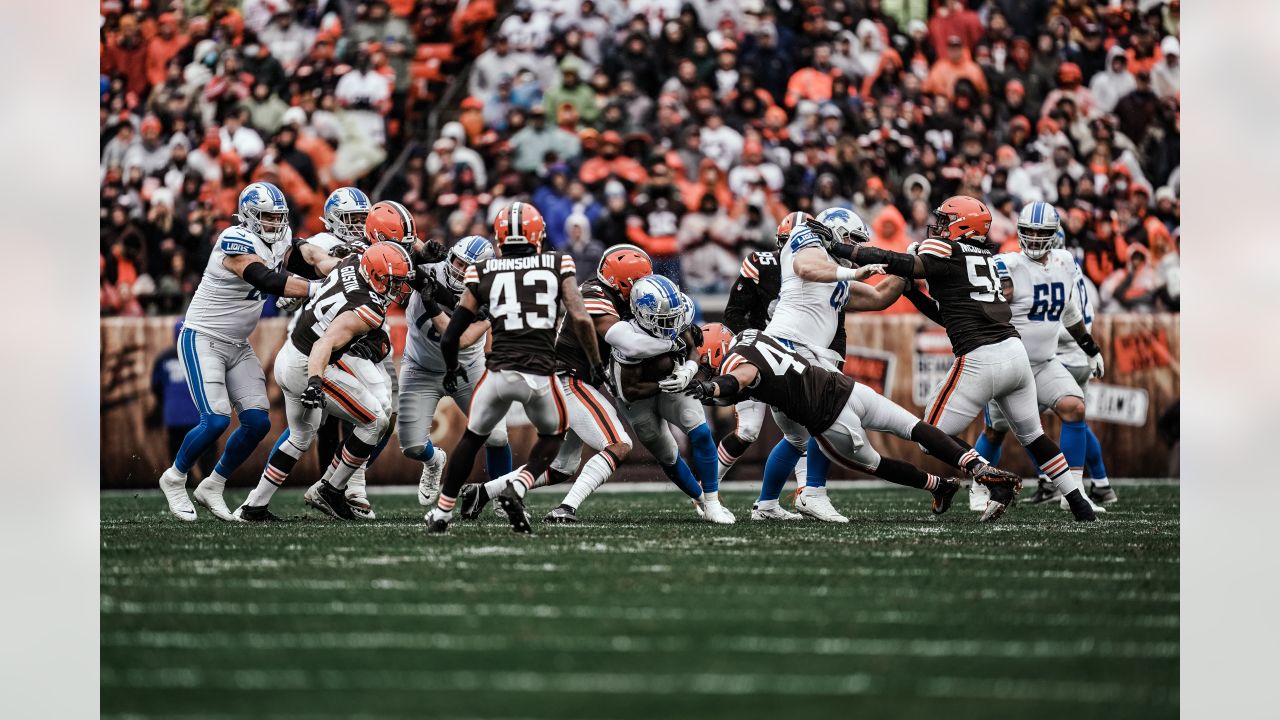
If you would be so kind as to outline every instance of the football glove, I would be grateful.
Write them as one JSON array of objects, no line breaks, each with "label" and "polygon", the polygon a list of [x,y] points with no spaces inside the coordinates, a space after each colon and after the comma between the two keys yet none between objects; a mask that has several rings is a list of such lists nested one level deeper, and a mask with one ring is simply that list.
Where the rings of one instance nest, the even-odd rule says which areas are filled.
[{"label": "football glove", "polygon": [[684,390],[684,394],[704,402],[714,399],[715,385],[712,381],[695,381],[687,386]]},{"label": "football glove", "polygon": [[835,235],[833,231],[823,223],[815,218],[810,218],[805,221],[805,226],[818,237],[823,247],[829,251],[838,243]]},{"label": "football glove", "polygon": [[354,252],[354,248],[351,245],[340,243],[330,248],[329,253],[330,256],[339,259],[347,257]]},{"label": "football glove", "polygon": [[302,307],[307,302],[309,298],[303,297],[279,297],[274,305],[283,312],[292,312]]},{"label": "football glove", "polygon": [[301,395],[300,401],[303,407],[309,410],[319,409],[324,406],[324,394],[321,377],[313,375],[309,377],[306,388]]},{"label": "football glove", "polygon": [[596,387],[606,386],[612,391],[612,388],[609,383],[609,377],[604,365],[596,365],[591,368],[590,373],[590,384]]},{"label": "football glove", "polygon": [[660,390],[669,393],[676,393],[685,389],[693,378],[698,369],[698,365],[694,361],[686,360],[680,365],[676,367],[672,374],[658,383]]},{"label": "football glove", "polygon": [[352,343],[345,351],[349,354],[377,363],[385,359],[391,350],[391,341],[386,332],[381,328],[377,328],[365,334]]},{"label": "football glove", "polygon": [[446,370],[442,384],[445,391],[451,395],[457,392],[459,381],[466,381],[467,377],[465,369],[460,366],[450,370]]},{"label": "football glove", "polygon": [[1105,366],[1101,353],[1089,357],[1089,365],[1092,377],[1101,379],[1104,376]]}]

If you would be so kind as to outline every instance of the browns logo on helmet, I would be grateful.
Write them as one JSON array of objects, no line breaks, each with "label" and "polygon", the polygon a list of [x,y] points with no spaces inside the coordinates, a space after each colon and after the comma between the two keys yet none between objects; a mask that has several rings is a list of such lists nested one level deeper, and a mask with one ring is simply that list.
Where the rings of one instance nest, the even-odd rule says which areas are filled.
[{"label": "browns logo on helmet", "polygon": [[602,282],[616,291],[625,299],[629,300],[631,289],[635,282],[645,276],[653,273],[652,261],[645,251],[635,245],[621,244],[610,247],[602,256],[597,271],[597,278]]},{"label": "browns logo on helmet", "polygon": [[991,212],[984,203],[970,196],[959,195],[946,199],[934,212],[937,223],[927,226],[927,236],[953,240],[970,239],[985,239],[989,233],[992,221]]},{"label": "browns logo on helmet", "polygon": [[494,231],[498,253],[503,254],[507,251],[531,247],[535,253],[541,252],[545,235],[545,222],[540,212],[532,204],[516,201],[500,211],[495,220]]},{"label": "browns logo on helmet", "polygon": [[416,240],[416,223],[412,215],[404,205],[393,201],[380,201],[371,208],[365,220],[365,236],[369,243],[393,242],[410,248]]},{"label": "browns logo on helmet", "polygon": [[778,225],[776,233],[777,247],[780,248],[785,244],[791,232],[795,227],[803,224],[805,220],[812,218],[812,215],[803,211],[795,211],[786,215]]}]

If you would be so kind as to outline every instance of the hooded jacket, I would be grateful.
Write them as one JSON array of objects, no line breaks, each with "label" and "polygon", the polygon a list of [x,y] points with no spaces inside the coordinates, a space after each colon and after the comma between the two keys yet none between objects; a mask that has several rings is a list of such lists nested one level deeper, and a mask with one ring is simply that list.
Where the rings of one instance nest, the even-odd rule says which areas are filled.
[{"label": "hooded jacket", "polygon": [[1090,84],[1090,88],[1098,108],[1105,113],[1109,113],[1113,111],[1117,102],[1123,97],[1134,89],[1136,85],[1133,75],[1129,72],[1128,67],[1118,72],[1113,70],[1112,63],[1116,57],[1126,57],[1125,50],[1118,45],[1114,45],[1108,52],[1105,69],[1094,76]]},{"label": "hooded jacket", "polygon": [[[905,253],[912,239],[906,234],[906,221],[900,211],[890,203],[877,214],[871,223],[872,239],[869,245],[894,252]],[[901,314],[916,313],[917,311],[910,301],[904,297],[899,297],[890,307],[877,312],[881,314]],[[867,279],[868,284],[875,285],[890,278],[884,274]]]}]

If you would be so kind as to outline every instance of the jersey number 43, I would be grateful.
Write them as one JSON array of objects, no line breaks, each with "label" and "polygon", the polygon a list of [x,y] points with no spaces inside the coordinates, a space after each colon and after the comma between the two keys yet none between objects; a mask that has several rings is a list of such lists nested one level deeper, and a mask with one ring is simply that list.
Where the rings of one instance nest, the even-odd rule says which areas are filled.
[{"label": "jersey number 43", "polygon": [[542,286],[542,291],[535,291],[533,300],[535,307],[523,312],[516,285],[516,274],[512,272],[499,273],[494,277],[489,310],[495,322],[501,322],[501,329],[507,331],[518,331],[526,329],[552,329],[557,313],[555,290],[558,281],[555,273],[545,269],[535,269],[524,274],[522,284],[526,287]]}]

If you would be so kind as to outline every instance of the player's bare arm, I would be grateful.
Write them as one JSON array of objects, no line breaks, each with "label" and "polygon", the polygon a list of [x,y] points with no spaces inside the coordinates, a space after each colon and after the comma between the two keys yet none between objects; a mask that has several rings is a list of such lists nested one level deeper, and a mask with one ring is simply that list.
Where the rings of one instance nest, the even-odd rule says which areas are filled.
[{"label": "player's bare arm", "polygon": [[796,253],[793,259],[792,268],[796,275],[805,281],[827,283],[851,280],[860,281],[877,274],[883,274],[885,270],[883,265],[869,264],[854,269],[844,268],[831,260],[827,252],[820,247],[807,247]]},{"label": "player's bare arm", "polygon": [[302,242],[293,249],[301,253],[303,260],[314,269],[320,276],[327,276],[341,259],[334,256],[320,247],[307,242]]},{"label": "player's bare arm", "polygon": [[759,371],[757,367],[747,362],[739,362],[729,373],[706,380],[693,382],[683,392],[704,402],[720,400],[719,404],[726,402],[736,402],[743,389],[751,386],[759,376]]},{"label": "player's bare arm", "polygon": [[267,294],[283,297],[304,298],[309,297],[312,291],[312,285],[309,281],[283,270],[270,270],[263,259],[255,254],[241,254],[225,257],[222,265],[256,289]]},{"label": "player's bare arm", "polygon": [[573,276],[569,276],[561,279],[561,297],[570,323],[593,369],[593,374],[600,374],[603,381],[603,363],[599,353],[599,346],[596,338],[597,326],[587,312],[580,292]]},{"label": "player's bare arm", "polygon": [[331,359],[334,349],[344,346],[353,339],[370,331],[371,326],[352,309],[338,315],[329,325],[325,332],[314,344],[308,358],[308,375],[312,377],[322,376]]},{"label": "player's bare arm", "polygon": [[[849,311],[876,311],[888,308],[902,295],[908,284],[906,279],[899,276],[890,276],[876,285],[872,285],[862,282],[854,282],[849,284],[849,295],[845,308]],[[884,265],[872,265],[859,268],[860,270],[873,268],[883,274]]]}]

